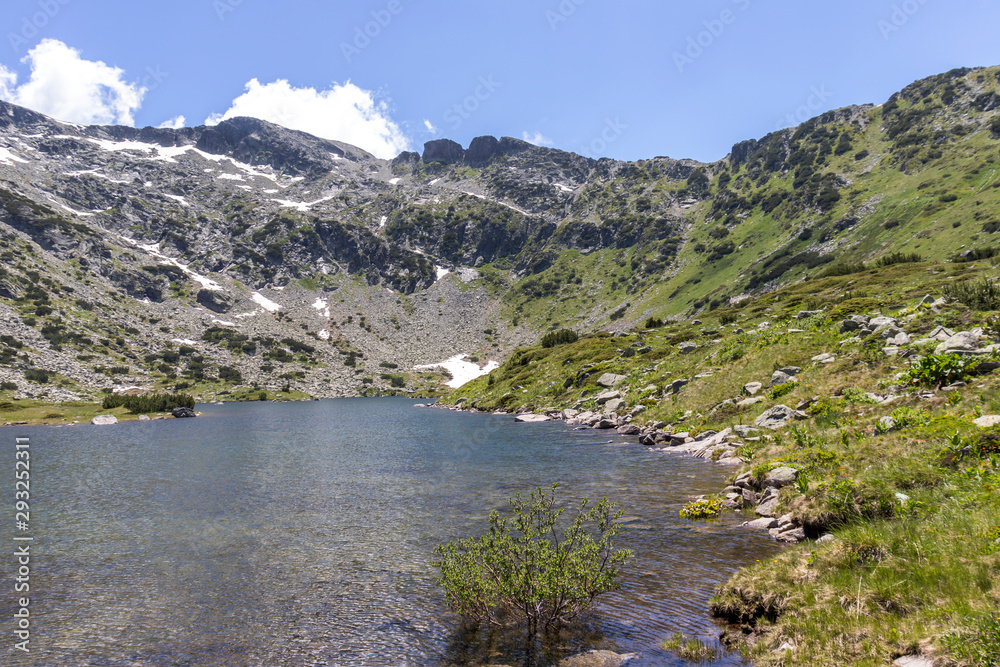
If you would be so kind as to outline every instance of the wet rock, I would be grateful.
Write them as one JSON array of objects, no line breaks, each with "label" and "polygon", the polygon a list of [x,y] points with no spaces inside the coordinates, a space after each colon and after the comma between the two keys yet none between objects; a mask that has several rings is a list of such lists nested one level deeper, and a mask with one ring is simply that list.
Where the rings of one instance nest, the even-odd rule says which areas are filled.
[{"label": "wet rock", "polygon": [[97,425],[112,425],[118,423],[118,419],[113,415],[96,415],[91,421],[92,424]]},{"label": "wet rock", "polygon": [[619,654],[604,650],[593,650],[586,653],[573,656],[564,659],[557,663],[557,667],[624,667],[632,660],[639,655],[630,653],[626,654]]}]

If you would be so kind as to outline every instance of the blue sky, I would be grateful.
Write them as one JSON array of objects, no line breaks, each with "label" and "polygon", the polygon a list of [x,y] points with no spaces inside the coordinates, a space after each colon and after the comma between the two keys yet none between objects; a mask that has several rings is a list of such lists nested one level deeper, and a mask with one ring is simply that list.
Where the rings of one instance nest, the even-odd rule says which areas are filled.
[{"label": "blue sky", "polygon": [[634,0],[354,0],[350,2],[233,0],[146,0],[140,3],[91,0],[6,0],[0,9],[5,34],[0,41],[0,96],[68,121],[155,125],[165,123],[195,125],[237,114],[256,115],[355,144],[385,158],[404,148],[420,149],[426,140],[447,137],[466,145],[478,135],[513,136],[591,156],[633,160],[663,155],[712,161],[725,156],[734,142],[755,137],[830,109],[865,102],[879,103],[911,81],[956,67],[1000,64],[1000,3],[981,0],[849,0],[823,3],[751,0],[660,1]]}]

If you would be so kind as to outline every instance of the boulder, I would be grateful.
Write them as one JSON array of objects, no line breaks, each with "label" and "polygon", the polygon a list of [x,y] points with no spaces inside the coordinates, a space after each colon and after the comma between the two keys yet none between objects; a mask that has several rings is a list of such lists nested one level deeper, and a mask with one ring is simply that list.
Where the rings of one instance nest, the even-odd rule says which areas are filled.
[{"label": "boulder", "polygon": [[896,667],[934,667],[935,663],[934,660],[917,655],[910,655],[898,658],[892,663]]},{"label": "boulder", "polygon": [[609,412],[617,412],[624,407],[625,403],[621,398],[614,398],[605,402],[605,409]]},{"label": "boulder", "polygon": [[955,335],[956,333],[942,326],[937,326],[928,336],[928,338],[937,340],[943,342]]},{"label": "boulder", "polygon": [[782,488],[794,483],[798,478],[799,474],[798,470],[785,466],[783,466],[770,471],[765,479],[765,487]]},{"label": "boulder", "polygon": [[202,288],[197,294],[196,299],[199,304],[212,311],[218,314],[223,314],[228,312],[232,308],[232,304],[231,300],[219,292]]},{"label": "boulder", "polygon": [[172,416],[176,418],[192,418],[196,417],[196,413],[193,409],[186,407],[175,407],[171,412]]},{"label": "boulder", "polygon": [[150,417],[148,415],[142,414],[144,415],[139,415],[138,420],[141,421],[150,421]]},{"label": "boulder", "polygon": [[775,430],[785,427],[787,421],[794,419],[798,420],[807,418],[806,414],[783,405],[778,405],[769,409],[759,416],[755,421],[755,425],[761,428]]},{"label": "boulder", "polygon": [[883,327],[897,327],[898,325],[897,321],[893,318],[885,316],[878,316],[880,317],[871,318],[868,322],[868,329],[877,330]]},{"label": "boulder", "polygon": [[537,423],[551,421],[550,417],[546,415],[526,414],[519,415],[515,418],[515,422],[520,423]]},{"label": "boulder", "polygon": [[763,530],[769,530],[777,527],[778,521],[772,517],[763,517],[752,521],[744,522],[742,526],[754,529]]},{"label": "boulder", "polygon": [[755,512],[762,517],[773,517],[777,509],[779,501],[777,497],[773,497],[763,502],[755,509]]},{"label": "boulder", "polygon": [[613,391],[606,391],[599,394],[594,398],[595,402],[600,405],[608,402],[615,399],[620,399],[622,396],[621,392],[615,390]]},{"label": "boulder", "polygon": [[763,397],[749,397],[738,402],[735,404],[739,407],[748,407],[765,401],[766,399]]},{"label": "boulder", "polygon": [[1000,424],[1000,415],[985,415],[974,420],[973,423],[978,427],[983,429],[992,427]]},{"label": "boulder", "polygon": [[769,532],[772,538],[779,542],[794,544],[800,543],[806,539],[806,535],[805,530],[801,527],[793,527],[786,529],[779,528],[772,528]]},{"label": "boulder", "polygon": [[829,353],[822,353],[811,358],[811,361],[826,364],[835,362],[835,357]]},{"label": "boulder", "polygon": [[646,412],[647,410],[646,406],[640,405],[632,409],[630,413],[631,416],[634,417],[638,416]]},{"label": "boulder", "polygon": [[627,378],[626,376],[609,373],[605,373],[597,380],[597,384],[602,387],[611,388],[615,386]]},{"label": "boulder", "polygon": [[628,436],[632,436],[639,435],[641,430],[637,425],[631,424],[626,425],[618,428],[617,431],[620,435]]},{"label": "boulder", "polygon": [[804,310],[799,312],[796,316],[796,320],[801,320],[806,319],[820,315],[824,312],[820,310]]},{"label": "boulder", "polygon": [[690,380],[686,379],[678,379],[673,381],[666,386],[664,390],[664,395],[670,394],[674,394],[678,393],[681,389],[690,383]]},{"label": "boulder", "polygon": [[763,383],[759,382],[751,382],[744,385],[742,390],[744,394],[750,396],[754,396],[761,391],[763,387]]},{"label": "boulder", "polygon": [[118,419],[113,415],[96,415],[91,421],[92,424],[97,425],[112,425],[118,423]]},{"label": "boulder", "polygon": [[893,346],[900,346],[909,345],[911,342],[911,338],[906,332],[900,332],[894,336],[890,338],[886,339],[889,344]]},{"label": "boulder", "polygon": [[971,332],[966,331],[955,334],[936,347],[935,354],[969,354],[980,350],[979,337]]},{"label": "boulder", "polygon": [[682,354],[688,354],[693,352],[698,348],[697,344],[690,342],[683,342],[678,345],[678,348]]},{"label": "boulder", "polygon": [[772,375],[771,380],[771,385],[775,387],[791,383],[796,381],[795,377],[777,369]]}]

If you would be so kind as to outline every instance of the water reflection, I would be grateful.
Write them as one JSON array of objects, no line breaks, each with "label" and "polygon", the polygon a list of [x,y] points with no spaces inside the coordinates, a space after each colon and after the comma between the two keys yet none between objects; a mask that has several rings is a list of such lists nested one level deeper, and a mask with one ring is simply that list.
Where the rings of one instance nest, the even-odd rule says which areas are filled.
[{"label": "water reflection", "polygon": [[[204,406],[205,418],[123,424],[112,427],[22,428],[32,439],[33,520],[36,526],[38,563],[32,586],[39,631],[37,648],[18,665],[314,665],[552,664],[563,656],[595,647],[642,654],[636,665],[675,664],[657,645],[676,631],[711,637],[719,632],[705,612],[711,591],[739,564],[761,557],[775,548],[767,540],[728,525],[681,522],[676,513],[691,495],[719,490],[727,471],[700,461],[655,453],[606,433],[574,432],[559,424],[514,426],[508,418],[413,409],[409,400],[369,399],[305,403]],[[634,519],[620,535],[622,545],[635,551],[621,590],[604,598],[579,628],[557,637],[529,656],[519,633],[471,632],[449,613],[429,567],[435,544],[482,532],[490,509],[505,507],[508,496],[556,481],[565,502],[607,496],[619,502]],[[13,613],[13,603],[6,591],[0,599],[0,614]],[[739,665],[739,658],[728,655],[714,664]]]}]

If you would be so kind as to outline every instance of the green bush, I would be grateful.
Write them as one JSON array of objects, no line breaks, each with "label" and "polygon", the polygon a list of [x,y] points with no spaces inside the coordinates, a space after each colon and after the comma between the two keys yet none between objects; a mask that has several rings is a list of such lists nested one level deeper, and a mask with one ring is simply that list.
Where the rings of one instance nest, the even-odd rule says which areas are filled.
[{"label": "green bush", "polygon": [[48,383],[52,372],[39,369],[27,369],[24,374],[25,379],[31,382],[42,384]]},{"label": "green bush", "polygon": [[114,395],[106,397],[102,403],[102,408],[108,410],[124,406],[130,413],[167,412],[176,407],[182,407],[193,408],[195,404],[194,400],[190,395],[180,394],[153,394],[146,396],[130,396]]},{"label": "green bush", "polygon": [[717,516],[721,513],[722,507],[722,503],[721,499],[715,498],[702,500],[692,501],[679,511],[679,517],[692,520],[712,518]]},{"label": "green bush", "polygon": [[943,290],[944,296],[950,300],[959,302],[974,310],[983,311],[996,310],[1000,309],[1000,287],[995,283],[985,278],[978,282],[966,281],[946,285]]},{"label": "green bush", "polygon": [[559,531],[563,510],[554,507],[556,484],[549,494],[539,487],[527,499],[518,494],[508,500],[514,515],[502,518],[496,509],[489,515],[490,531],[479,538],[468,538],[440,545],[434,550],[440,559],[431,564],[442,571],[436,580],[445,590],[447,602],[453,611],[476,622],[497,626],[526,623],[529,637],[534,637],[540,627],[549,630],[572,620],[589,606],[596,597],[620,586],[616,581],[621,566],[633,555],[631,551],[617,547],[614,539],[621,527],[614,522],[622,513],[615,503],[602,499],[589,510],[586,498],[581,502],[575,518]]},{"label": "green bush", "polygon": [[542,337],[541,344],[543,348],[551,348],[559,345],[572,343],[577,341],[579,337],[577,333],[568,329],[562,329],[562,330],[551,332]]},{"label": "green bush", "polygon": [[917,263],[923,261],[923,257],[916,253],[909,253],[895,252],[883,256],[874,263],[874,268],[884,268],[898,264],[909,263]]},{"label": "green bush", "polygon": [[971,624],[975,629],[975,633],[951,633],[945,636],[942,641],[945,648],[955,657],[966,660],[965,664],[982,665],[1000,665],[1000,613],[994,611],[980,617]]},{"label": "green bush", "polygon": [[948,385],[968,377],[974,367],[978,366],[979,360],[973,358],[969,359],[957,354],[940,355],[931,353],[922,359],[907,372],[909,383],[931,387]]},{"label": "green bush", "polygon": [[664,324],[663,320],[655,317],[649,317],[646,321],[643,328],[650,329],[654,329],[661,328]]}]

